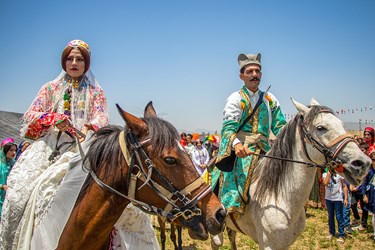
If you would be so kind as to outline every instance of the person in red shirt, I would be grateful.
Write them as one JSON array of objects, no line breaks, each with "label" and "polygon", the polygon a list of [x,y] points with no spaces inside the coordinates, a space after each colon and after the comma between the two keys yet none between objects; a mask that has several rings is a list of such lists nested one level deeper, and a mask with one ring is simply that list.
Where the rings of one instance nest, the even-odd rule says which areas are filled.
[{"label": "person in red shirt", "polygon": [[188,145],[187,144],[186,133],[184,132],[183,131],[180,135],[180,139],[179,143],[184,147]]},{"label": "person in red shirt", "polygon": [[366,127],[364,130],[364,143],[365,141],[368,145],[369,146],[367,155],[368,155],[373,152],[375,152],[375,141],[374,134],[375,136],[374,128],[370,127]]}]

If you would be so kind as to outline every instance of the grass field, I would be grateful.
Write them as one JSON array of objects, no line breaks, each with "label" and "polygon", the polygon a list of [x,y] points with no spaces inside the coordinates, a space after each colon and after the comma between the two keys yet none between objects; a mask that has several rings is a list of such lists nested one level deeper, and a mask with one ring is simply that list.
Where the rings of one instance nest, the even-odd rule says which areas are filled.
[{"label": "grass field", "polygon": [[[344,244],[337,243],[335,237],[331,240],[325,239],[328,233],[327,210],[309,208],[307,211],[307,223],[304,231],[290,249],[294,250],[307,249],[315,250],[316,249],[354,249],[366,250],[375,249],[375,244],[373,238],[373,233],[371,221],[371,215],[369,215],[368,223],[371,223],[366,231],[354,231],[352,235],[347,235]],[[183,250],[206,250],[210,249],[210,240],[204,241],[192,240],[188,235],[187,230],[183,230]],[[237,247],[239,250],[258,249],[257,245],[250,237],[237,233]],[[229,241],[225,232],[224,237],[224,245],[219,249],[231,249]],[[169,229],[167,235],[166,249],[170,250],[174,248],[169,236]],[[160,233],[158,228],[156,230],[158,238]]]}]

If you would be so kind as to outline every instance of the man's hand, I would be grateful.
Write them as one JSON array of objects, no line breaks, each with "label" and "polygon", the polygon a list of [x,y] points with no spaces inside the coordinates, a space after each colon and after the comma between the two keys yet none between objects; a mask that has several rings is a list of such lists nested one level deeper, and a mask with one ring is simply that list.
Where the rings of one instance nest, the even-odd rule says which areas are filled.
[{"label": "man's hand", "polygon": [[243,158],[250,155],[252,153],[247,146],[245,146],[241,143],[237,143],[234,147],[236,156],[240,158]]}]

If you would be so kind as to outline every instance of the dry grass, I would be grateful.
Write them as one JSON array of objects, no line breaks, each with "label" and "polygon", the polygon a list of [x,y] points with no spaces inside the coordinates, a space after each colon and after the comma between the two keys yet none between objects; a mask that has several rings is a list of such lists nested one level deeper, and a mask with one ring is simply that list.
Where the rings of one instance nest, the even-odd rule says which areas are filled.
[{"label": "dry grass", "polygon": [[[304,231],[297,240],[290,248],[291,250],[309,249],[313,250],[318,249],[359,249],[364,250],[371,249],[375,249],[375,244],[373,238],[373,232],[371,222],[371,214],[368,221],[370,224],[367,231],[360,232],[356,231],[351,235],[346,236],[344,245],[336,242],[336,238],[329,240],[325,239],[328,232],[327,211],[325,210],[309,208],[307,211],[307,223]],[[188,235],[187,230],[183,230],[183,250],[210,250],[210,240],[204,241],[192,240]],[[238,233],[236,242],[238,250],[258,249],[257,244],[249,237]],[[224,237],[224,244],[219,250],[231,249],[229,241],[225,232]],[[166,249],[170,250],[174,248],[169,236],[169,231],[167,231],[167,236]],[[156,228],[157,234],[159,238],[159,230]]]}]

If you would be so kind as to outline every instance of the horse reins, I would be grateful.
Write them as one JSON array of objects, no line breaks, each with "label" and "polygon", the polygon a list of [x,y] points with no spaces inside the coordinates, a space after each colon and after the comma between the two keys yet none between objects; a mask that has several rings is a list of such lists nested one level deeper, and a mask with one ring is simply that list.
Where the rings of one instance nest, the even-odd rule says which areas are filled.
[{"label": "horse reins", "polygon": [[[144,212],[155,215],[159,215],[171,222],[177,218],[182,217],[181,222],[184,226],[190,227],[198,223],[199,219],[202,214],[201,210],[195,205],[213,189],[208,185],[193,198],[191,200],[186,196],[204,184],[203,178],[198,178],[187,186],[182,190],[177,190],[155,167],[153,163],[142,147],[150,142],[149,137],[140,142],[129,130],[126,132],[122,131],[119,135],[119,140],[121,151],[126,161],[128,153],[127,148],[130,148],[131,156],[126,184],[128,192],[126,195],[113,188],[99,179],[95,172],[90,168],[85,168],[90,174],[96,183],[103,189],[120,196],[130,201]],[[135,198],[137,181],[138,179],[144,182],[138,189],[138,190],[147,185],[160,197],[168,204],[164,209],[159,208],[138,200]],[[167,187],[165,188],[151,179],[152,174],[156,175],[163,183]],[[82,159],[84,159],[85,155],[80,144],[77,142]],[[142,163],[141,156],[143,157],[144,161],[147,165],[147,174],[145,168]],[[182,203],[182,207],[177,205],[178,202]],[[139,165],[135,164],[136,160]],[[128,147],[126,141],[129,142]],[[137,173],[134,169],[138,169]],[[171,198],[176,197],[175,200]]]},{"label": "horse reins", "polygon": [[[309,167],[315,167],[324,169],[327,167],[331,170],[333,170],[343,163],[343,162],[338,156],[342,149],[350,142],[354,142],[354,139],[347,133],[339,136],[331,141],[326,145],[323,144],[318,141],[309,133],[304,124],[303,120],[303,116],[300,116],[300,120],[298,121],[300,132],[300,136],[303,143],[303,150],[305,155],[309,161],[302,161],[273,156],[262,154],[251,153],[252,155],[285,161],[297,163],[306,165]],[[324,155],[326,159],[326,163],[322,164],[315,163],[310,157],[307,151],[306,147],[306,143],[309,143],[320,152]],[[320,112],[325,113],[333,113],[330,111],[325,109]],[[335,150],[331,149],[336,146]]]}]

